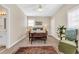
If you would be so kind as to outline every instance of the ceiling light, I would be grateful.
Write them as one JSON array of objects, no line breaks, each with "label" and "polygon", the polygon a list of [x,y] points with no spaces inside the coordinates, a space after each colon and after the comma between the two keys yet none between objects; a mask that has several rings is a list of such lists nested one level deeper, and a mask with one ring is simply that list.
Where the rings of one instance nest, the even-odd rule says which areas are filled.
[{"label": "ceiling light", "polygon": [[42,5],[39,5],[37,10],[39,11],[43,11],[43,9]]}]

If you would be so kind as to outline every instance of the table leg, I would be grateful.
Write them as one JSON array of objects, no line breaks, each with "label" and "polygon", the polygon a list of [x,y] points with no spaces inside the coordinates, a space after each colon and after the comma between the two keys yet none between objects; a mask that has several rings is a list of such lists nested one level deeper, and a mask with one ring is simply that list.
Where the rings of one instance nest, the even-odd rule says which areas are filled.
[{"label": "table leg", "polygon": [[31,43],[32,45],[33,38],[31,38]]}]

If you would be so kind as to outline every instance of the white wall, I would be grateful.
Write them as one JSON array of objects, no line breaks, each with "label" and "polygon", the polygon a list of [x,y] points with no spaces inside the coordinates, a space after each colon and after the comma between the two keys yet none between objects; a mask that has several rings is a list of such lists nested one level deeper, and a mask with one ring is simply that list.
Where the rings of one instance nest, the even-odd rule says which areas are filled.
[{"label": "white wall", "polygon": [[57,32],[55,28],[55,25],[56,21],[54,17],[52,19],[51,17],[50,28],[51,32],[50,35],[51,35],[57,39],[59,39],[56,33]]},{"label": "white wall", "polygon": [[9,23],[10,28],[9,26],[10,32],[9,31],[10,35],[10,38],[8,44],[9,42],[9,47],[13,45],[18,41],[22,38],[20,37],[23,37],[25,33],[26,30],[25,21],[27,18],[25,20],[25,15],[24,14],[21,10],[20,8],[15,5],[11,5],[13,4],[9,5],[5,5],[10,9],[10,25]]}]

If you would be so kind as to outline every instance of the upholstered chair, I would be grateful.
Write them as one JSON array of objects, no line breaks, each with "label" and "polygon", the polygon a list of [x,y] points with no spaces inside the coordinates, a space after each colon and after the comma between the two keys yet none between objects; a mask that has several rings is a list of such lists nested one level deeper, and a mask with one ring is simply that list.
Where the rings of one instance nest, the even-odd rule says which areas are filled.
[{"label": "upholstered chair", "polygon": [[59,51],[64,53],[67,54],[72,54],[77,53],[78,44],[77,37],[77,31],[79,30],[75,29],[67,29],[65,35],[65,39],[60,40],[58,47]]}]

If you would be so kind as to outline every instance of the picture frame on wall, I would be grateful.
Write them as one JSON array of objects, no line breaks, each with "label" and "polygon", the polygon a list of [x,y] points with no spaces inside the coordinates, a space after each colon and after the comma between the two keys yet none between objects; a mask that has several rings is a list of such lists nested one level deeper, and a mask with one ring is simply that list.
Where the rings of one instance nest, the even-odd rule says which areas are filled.
[{"label": "picture frame on wall", "polygon": [[41,21],[37,21],[36,20],[35,25],[42,25],[42,22]]}]

